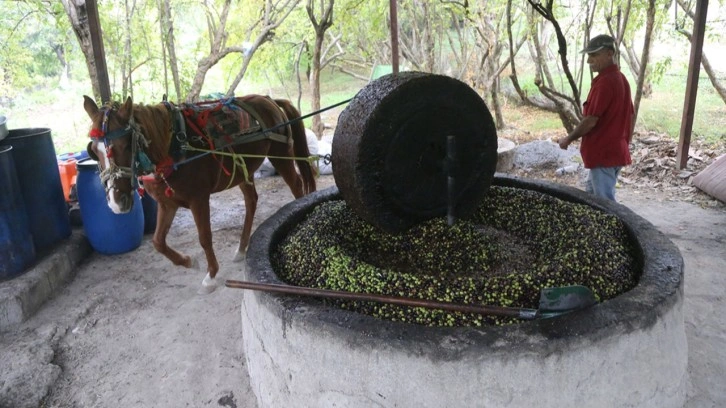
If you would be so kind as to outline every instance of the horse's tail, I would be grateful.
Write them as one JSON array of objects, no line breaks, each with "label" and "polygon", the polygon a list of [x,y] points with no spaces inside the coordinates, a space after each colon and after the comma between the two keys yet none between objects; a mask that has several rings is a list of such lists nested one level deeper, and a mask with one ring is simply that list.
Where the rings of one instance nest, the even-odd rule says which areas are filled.
[{"label": "horse's tail", "polygon": [[308,146],[304,124],[302,120],[293,120],[301,116],[298,110],[293,106],[289,100],[281,99],[275,99],[275,103],[280,107],[290,121],[290,127],[292,132],[294,155],[302,159],[296,160],[303,182],[303,186],[304,194],[308,194],[312,192],[316,191],[315,171],[309,160],[310,152]]}]

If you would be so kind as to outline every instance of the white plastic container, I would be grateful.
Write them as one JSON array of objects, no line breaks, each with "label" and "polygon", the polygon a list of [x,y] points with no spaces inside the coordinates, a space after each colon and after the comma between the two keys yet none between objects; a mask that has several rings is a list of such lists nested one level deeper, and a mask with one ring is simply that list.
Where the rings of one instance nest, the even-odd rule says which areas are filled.
[{"label": "white plastic container", "polygon": [[579,165],[569,165],[557,169],[554,173],[558,176],[561,176],[565,174],[569,174],[574,173],[579,170]]}]

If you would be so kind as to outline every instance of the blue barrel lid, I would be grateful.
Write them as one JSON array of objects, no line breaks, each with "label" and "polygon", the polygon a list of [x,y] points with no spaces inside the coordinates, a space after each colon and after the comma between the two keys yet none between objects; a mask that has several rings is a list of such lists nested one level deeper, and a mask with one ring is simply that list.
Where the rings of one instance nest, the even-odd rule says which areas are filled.
[{"label": "blue barrel lid", "polygon": [[85,151],[75,152],[70,152],[57,155],[57,160],[60,161],[67,161],[72,159],[78,161],[88,158],[89,158],[88,152],[84,150]]}]

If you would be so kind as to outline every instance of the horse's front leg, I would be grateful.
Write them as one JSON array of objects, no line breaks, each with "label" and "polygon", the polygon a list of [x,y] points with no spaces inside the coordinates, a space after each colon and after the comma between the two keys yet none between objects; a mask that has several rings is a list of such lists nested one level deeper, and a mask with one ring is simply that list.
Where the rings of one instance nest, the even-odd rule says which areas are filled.
[{"label": "horse's front leg", "polygon": [[152,242],[155,249],[169,259],[173,264],[190,268],[195,267],[191,257],[181,254],[167,245],[166,238],[179,206],[169,204],[159,200],[157,203],[157,223]]},{"label": "horse's front leg", "polygon": [[194,218],[199,238],[199,242],[205,253],[207,264],[207,274],[202,282],[202,287],[198,293],[208,294],[216,290],[218,283],[216,279],[216,275],[219,269],[219,265],[213,248],[212,235],[210,219],[210,215],[209,196],[191,203],[190,208]]},{"label": "horse's front leg", "polygon": [[253,222],[258,200],[258,195],[254,184],[252,183],[243,182],[239,186],[243,194],[245,202],[245,218],[239,245],[237,252],[234,258],[234,262],[244,262],[246,257],[246,253],[250,238]]}]

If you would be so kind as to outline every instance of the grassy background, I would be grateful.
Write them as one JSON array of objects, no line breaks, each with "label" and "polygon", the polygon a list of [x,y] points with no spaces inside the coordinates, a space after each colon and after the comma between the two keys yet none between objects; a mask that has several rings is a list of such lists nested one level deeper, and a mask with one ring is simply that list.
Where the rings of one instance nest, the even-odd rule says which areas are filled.
[{"label": "grassy background", "polygon": [[[686,73],[665,75],[663,79],[654,89],[653,94],[649,99],[642,99],[638,121],[638,125],[644,128],[658,132],[667,134],[672,137],[679,137],[683,113],[685,91]],[[726,142],[726,106],[720,98],[705,75],[700,76],[693,125],[693,138],[713,143],[718,142]]]}]

